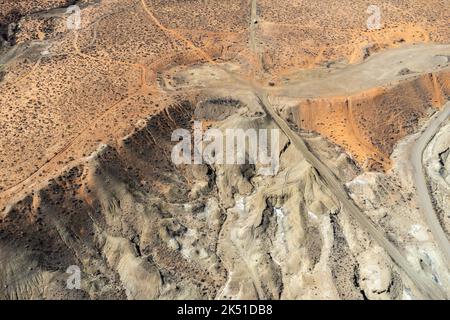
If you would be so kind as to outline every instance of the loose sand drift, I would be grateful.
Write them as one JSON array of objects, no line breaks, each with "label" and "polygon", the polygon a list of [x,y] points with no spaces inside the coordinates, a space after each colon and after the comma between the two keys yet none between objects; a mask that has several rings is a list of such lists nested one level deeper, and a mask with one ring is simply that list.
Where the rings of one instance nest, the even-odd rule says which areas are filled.
[{"label": "loose sand drift", "polygon": [[[284,1],[254,0],[162,1],[156,0],[6,1],[0,3],[0,264],[0,299],[62,298],[171,299],[175,298],[300,299],[365,299],[448,298],[450,290],[449,264],[433,229],[429,229],[407,165],[410,140],[450,98],[450,50],[448,2],[436,0],[394,4],[380,1],[381,29],[367,30],[368,1]],[[180,128],[193,129],[193,120],[201,121],[204,128],[281,129],[279,172],[271,177],[259,175],[257,165],[175,165],[171,159],[173,130]],[[448,238],[448,140],[442,128],[426,150],[425,171],[438,219]],[[73,264],[82,269],[81,290],[66,289],[66,269]],[[80,7],[80,28],[68,29],[68,5]],[[355,220],[355,210],[369,222]],[[297,146],[303,140],[308,153]],[[328,171],[317,169],[318,162]]]}]

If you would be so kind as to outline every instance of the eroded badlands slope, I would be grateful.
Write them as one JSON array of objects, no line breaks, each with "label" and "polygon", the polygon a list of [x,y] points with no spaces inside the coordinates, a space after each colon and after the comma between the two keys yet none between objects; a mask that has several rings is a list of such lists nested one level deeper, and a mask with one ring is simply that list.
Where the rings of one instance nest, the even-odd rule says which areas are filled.
[{"label": "eroded badlands slope", "polygon": [[[172,298],[321,299],[379,299],[446,298],[450,290],[449,265],[422,212],[408,162],[409,147],[431,115],[442,108],[450,96],[448,18],[447,1],[390,4],[381,2],[383,29],[366,31],[367,2],[303,1],[195,1],[105,0],[75,2],[81,9],[81,30],[67,30],[65,7],[73,2],[44,1],[32,6],[26,1],[7,1],[0,3],[3,41],[0,50],[0,116],[3,134],[0,138],[0,299],[60,298],[126,298],[163,299]],[[268,100],[286,122],[343,185],[349,197],[408,261],[408,272],[393,261],[388,251],[351,216],[319,171],[293,146],[289,137],[281,133],[279,172],[273,176],[261,176],[256,165],[174,165],[171,159],[173,129],[192,129],[193,120],[202,121],[204,128],[276,129],[277,125],[265,111],[255,88],[267,93]],[[440,129],[425,151],[426,176],[440,222],[448,236],[448,124]],[[83,271],[80,290],[68,290],[66,269],[73,264]],[[410,277],[411,272],[422,275],[429,291]]]}]

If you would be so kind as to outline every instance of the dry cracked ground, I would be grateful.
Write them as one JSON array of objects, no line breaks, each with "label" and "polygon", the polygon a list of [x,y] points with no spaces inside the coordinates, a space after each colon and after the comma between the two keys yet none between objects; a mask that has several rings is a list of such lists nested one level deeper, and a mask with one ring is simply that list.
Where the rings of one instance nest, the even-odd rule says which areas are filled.
[{"label": "dry cracked ground", "polygon": [[[378,11],[368,10],[372,1],[358,0],[190,0],[21,0],[0,0],[0,299],[447,299],[450,295],[450,31],[449,0],[377,0]],[[279,168],[275,175],[261,175],[262,164],[174,164],[172,131],[183,128],[193,133],[197,122],[205,129],[279,129]],[[80,286],[67,286],[75,268],[80,270]],[[366,21],[379,17],[380,24],[374,29]]]}]

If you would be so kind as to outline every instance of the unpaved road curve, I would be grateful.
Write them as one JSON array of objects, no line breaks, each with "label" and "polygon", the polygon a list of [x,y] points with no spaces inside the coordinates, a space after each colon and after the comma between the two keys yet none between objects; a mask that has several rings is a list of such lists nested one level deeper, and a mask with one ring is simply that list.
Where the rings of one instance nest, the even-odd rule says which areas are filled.
[{"label": "unpaved road curve", "polygon": [[313,155],[302,139],[295,133],[290,128],[286,123],[274,110],[271,105],[267,95],[264,91],[255,89],[255,93],[259,98],[261,105],[278,126],[286,135],[294,146],[298,149],[309,163],[314,167],[330,189],[335,195],[349,214],[360,223],[377,242],[390,255],[392,259],[411,279],[422,293],[432,299],[447,299],[446,293],[421,271],[415,270],[401,253],[385,236],[384,232],[380,229],[354,204],[353,200],[349,198],[348,194],[344,187],[325,164]]},{"label": "unpaved road curve", "polygon": [[[385,236],[384,232],[371,221],[353,202],[349,197],[342,183],[334,175],[329,168],[311,153],[301,137],[291,130],[284,120],[275,112],[269,100],[266,90],[251,82],[240,78],[240,77],[225,69],[226,72],[239,84],[250,87],[255,94],[259,99],[262,106],[270,117],[275,121],[278,126],[286,135],[294,146],[303,154],[306,159],[317,171],[328,186],[334,193],[348,213],[351,214],[386,251],[397,265],[404,270],[422,293],[427,296],[434,299],[446,299],[446,294],[437,286],[423,273],[412,268],[405,258],[400,252]],[[142,5],[152,21],[164,31],[196,50],[205,60],[215,64],[209,56],[200,49],[196,48],[195,45],[181,35],[161,24],[152,13],[143,0],[141,0]],[[254,25],[251,30],[253,42],[253,46],[257,51],[257,43],[255,40],[255,29]],[[256,15],[256,0],[252,0],[252,6]]]},{"label": "unpaved road curve", "polygon": [[423,212],[427,223],[439,247],[443,253],[448,264],[450,264],[450,243],[438,219],[432,203],[431,196],[427,187],[426,176],[422,163],[423,155],[424,150],[433,137],[435,136],[443,122],[450,117],[450,101],[445,106],[443,110],[438,113],[429,123],[427,127],[420,137],[416,141],[413,147],[410,155],[410,159],[412,166],[412,175],[416,186],[419,205]]},{"label": "unpaved road curve", "polygon": [[[391,258],[408,276],[424,296],[431,299],[447,299],[447,293],[421,270],[414,269],[397,247],[387,239],[383,230],[374,223],[357,207],[349,196],[343,185],[327,166],[317,158],[308,148],[301,137],[296,134],[276,112],[273,108],[269,100],[269,95],[270,91],[257,83],[255,79],[245,79],[233,72],[216,64],[216,66],[223,71],[230,77],[228,82],[221,78],[220,84],[230,83],[231,87],[227,90],[248,88],[258,99],[261,106],[265,111],[268,116],[272,118],[277,125],[284,133],[294,146],[317,171],[327,186],[335,195],[341,203],[343,207],[369,234],[382,248],[384,248]],[[211,82],[208,82],[205,87],[211,86]],[[255,32],[253,28],[250,28],[251,32]]]},{"label": "unpaved road curve", "polygon": [[[309,149],[301,137],[296,134],[278,114],[273,108],[269,100],[267,91],[254,83],[243,80],[238,77],[227,72],[235,79],[250,86],[252,90],[259,100],[260,104],[269,117],[270,116],[287,137],[294,146],[317,171],[329,188],[339,200],[346,211],[363,226],[370,235],[376,240],[379,245],[385,249],[392,259],[410,278],[424,295],[432,299],[447,299],[446,293],[421,271],[415,270],[398,249],[385,236],[384,232],[378,227],[357,207],[349,196],[343,185],[327,166],[314,155]],[[253,20],[256,15],[256,0],[252,0],[252,19],[250,29],[251,47],[257,55],[257,48],[255,38],[255,29]]]}]

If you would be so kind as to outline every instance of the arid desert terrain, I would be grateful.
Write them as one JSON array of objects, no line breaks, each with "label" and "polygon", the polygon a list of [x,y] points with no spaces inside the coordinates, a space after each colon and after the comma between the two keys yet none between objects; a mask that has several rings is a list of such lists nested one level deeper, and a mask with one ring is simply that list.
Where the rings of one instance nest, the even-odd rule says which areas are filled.
[{"label": "arid desert terrain", "polygon": [[[19,299],[446,299],[450,297],[450,21],[450,0],[321,0],[0,0],[0,300]],[[222,154],[208,147],[206,132],[217,135],[236,131],[236,150],[246,161],[235,163],[217,161]],[[273,160],[271,170],[261,162],[252,162],[251,132],[278,134],[267,144]],[[193,161],[173,161],[180,131],[192,144],[187,155]],[[214,161],[196,161],[209,150]]]}]

